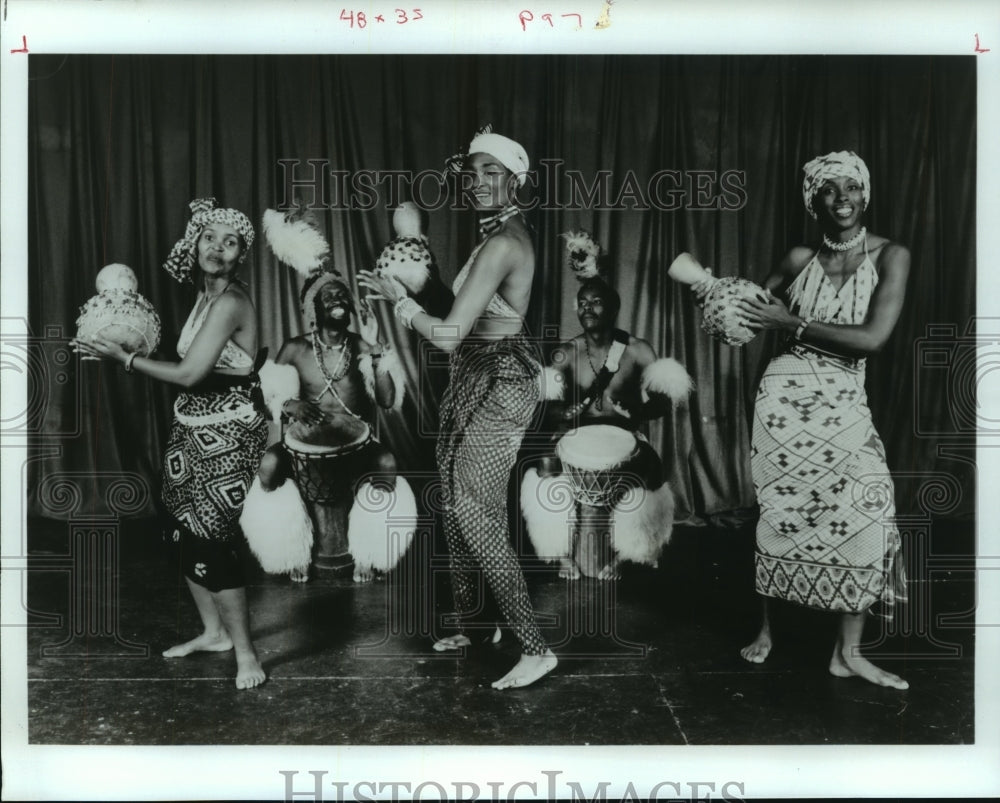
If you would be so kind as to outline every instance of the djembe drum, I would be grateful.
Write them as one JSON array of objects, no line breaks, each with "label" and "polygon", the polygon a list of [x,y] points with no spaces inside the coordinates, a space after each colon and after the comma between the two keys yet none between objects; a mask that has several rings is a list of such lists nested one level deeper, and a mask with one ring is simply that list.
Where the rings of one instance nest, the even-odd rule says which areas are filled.
[{"label": "djembe drum", "polygon": [[638,441],[633,433],[612,425],[596,424],[570,430],[557,443],[556,452],[573,487],[573,495],[580,507],[580,513],[587,526],[581,527],[576,541],[574,559],[583,574],[594,578],[611,560],[610,522],[612,510],[623,495],[640,481],[635,470],[639,452]]},{"label": "djembe drum", "polygon": [[760,286],[748,280],[736,277],[712,277],[690,254],[682,253],[674,260],[667,272],[673,280],[683,284],[693,285],[703,281],[709,282],[703,305],[702,329],[711,336],[729,345],[741,346],[753,339],[758,332],[747,326],[747,320],[736,303],[741,299],[755,298],[767,302],[767,296]]},{"label": "djembe drum", "polygon": [[332,414],[322,424],[310,426],[297,422],[290,424],[284,432],[283,442],[290,459],[295,480],[302,498],[310,504],[316,527],[316,555],[315,564],[318,568],[339,569],[349,566],[347,532],[348,515],[353,501],[353,479],[359,475],[360,467],[353,457],[372,441],[371,429],[364,421],[345,414]]}]

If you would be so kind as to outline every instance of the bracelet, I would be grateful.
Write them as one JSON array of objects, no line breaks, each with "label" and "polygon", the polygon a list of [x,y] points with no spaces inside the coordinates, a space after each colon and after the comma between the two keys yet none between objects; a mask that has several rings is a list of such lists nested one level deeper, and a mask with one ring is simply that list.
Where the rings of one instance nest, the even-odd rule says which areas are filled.
[{"label": "bracelet", "polygon": [[369,355],[372,361],[378,360],[382,357],[384,352],[380,351],[381,352],[373,352]]},{"label": "bracelet", "polygon": [[129,373],[133,373],[133,364],[134,360],[137,355],[133,352],[127,356],[124,362],[124,368],[125,372]]},{"label": "bracelet", "polygon": [[795,331],[794,336],[796,340],[801,340],[804,333],[807,328],[811,322],[811,319],[807,318],[803,318],[802,322],[798,326]]},{"label": "bracelet", "polygon": [[394,313],[398,321],[407,328],[412,328],[412,319],[417,313],[424,312],[422,306],[411,297],[407,296],[396,302],[394,309]]}]

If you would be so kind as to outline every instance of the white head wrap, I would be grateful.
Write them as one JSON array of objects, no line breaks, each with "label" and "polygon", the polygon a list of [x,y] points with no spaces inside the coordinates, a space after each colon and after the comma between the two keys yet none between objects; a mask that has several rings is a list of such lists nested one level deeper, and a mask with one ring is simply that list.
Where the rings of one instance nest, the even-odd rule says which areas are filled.
[{"label": "white head wrap", "polygon": [[815,196],[826,181],[833,178],[845,176],[854,178],[861,184],[865,210],[870,202],[871,181],[869,171],[864,161],[852,151],[839,151],[817,157],[804,165],[803,197],[806,208],[813,219],[818,218],[812,204]]},{"label": "white head wrap", "polygon": [[518,186],[523,186],[526,180],[526,174],[529,169],[529,160],[525,149],[517,142],[499,134],[489,132],[477,134],[470,143],[467,154],[484,153],[491,155],[515,175]]}]

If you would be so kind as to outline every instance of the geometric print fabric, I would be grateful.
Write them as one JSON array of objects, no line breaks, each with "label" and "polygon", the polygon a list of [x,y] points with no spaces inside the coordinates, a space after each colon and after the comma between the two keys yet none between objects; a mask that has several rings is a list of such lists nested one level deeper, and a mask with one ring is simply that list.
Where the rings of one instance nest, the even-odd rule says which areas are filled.
[{"label": "geometric print fabric", "polygon": [[[238,534],[238,518],[253,475],[259,466],[267,436],[267,423],[259,413],[252,418],[239,417],[200,426],[193,426],[173,420],[163,465],[162,496],[167,510],[199,538],[216,541],[226,541]],[[217,415],[241,406],[244,411],[251,398],[247,389],[231,389],[215,393],[179,394],[176,410],[186,417]]]},{"label": "geometric print fabric", "polygon": [[[772,359],[760,384],[755,405],[751,467],[760,510],[757,532],[756,585],[758,593],[825,610],[855,613],[865,611],[880,598],[891,603],[897,590],[887,579],[899,548],[891,477],[886,466],[884,448],[872,422],[864,388],[864,365],[796,346]],[[819,287],[818,300],[842,309],[844,300],[833,293],[831,287]],[[822,309],[814,310],[813,319],[823,320]],[[862,287],[874,287],[870,277]],[[809,267],[821,268],[815,258]]]},{"label": "geometric print fabric", "polygon": [[[757,588],[760,593],[827,610],[860,612],[887,594],[884,566],[887,553],[894,552],[898,543],[891,486],[880,440],[875,432],[863,392],[861,371],[846,370],[827,358],[810,359],[790,352],[774,359],[762,381],[755,406],[753,476],[761,513],[757,531]],[[839,375],[834,395],[825,392],[831,373]]]}]

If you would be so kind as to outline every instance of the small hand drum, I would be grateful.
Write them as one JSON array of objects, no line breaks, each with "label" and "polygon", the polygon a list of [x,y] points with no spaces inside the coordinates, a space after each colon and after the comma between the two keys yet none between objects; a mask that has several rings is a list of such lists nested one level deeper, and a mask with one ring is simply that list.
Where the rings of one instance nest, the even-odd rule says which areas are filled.
[{"label": "small hand drum", "polygon": [[322,424],[310,426],[295,422],[288,426],[284,434],[284,444],[291,460],[296,483],[303,498],[308,501],[330,503],[341,501],[349,493],[351,474],[350,465],[342,459],[366,447],[372,438],[371,430],[365,422],[345,414],[332,414]]},{"label": "small hand drum", "polygon": [[573,493],[576,501],[596,507],[611,508],[621,492],[623,480],[622,473],[638,454],[638,443],[634,434],[618,427],[602,424],[581,426],[568,432],[556,444],[556,452],[573,486]]},{"label": "small hand drum", "polygon": [[98,294],[90,298],[80,309],[80,314],[76,322],[78,337],[86,338],[98,336],[119,344],[125,351],[146,357],[157,348],[160,338],[160,320],[155,310],[148,300],[136,292],[138,284],[134,272],[128,266],[116,263],[105,266],[99,273],[96,282]]},{"label": "small hand drum", "polygon": [[754,298],[767,302],[765,291],[758,285],[746,279],[732,277],[714,278],[688,253],[682,253],[674,261],[668,270],[668,275],[679,283],[691,285],[707,280],[710,284],[703,308],[702,329],[711,336],[729,345],[741,346],[753,339],[758,332],[747,326],[747,321],[735,303],[741,299]]}]

